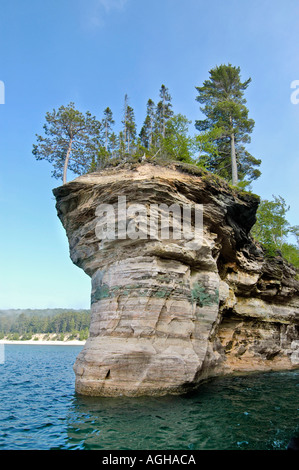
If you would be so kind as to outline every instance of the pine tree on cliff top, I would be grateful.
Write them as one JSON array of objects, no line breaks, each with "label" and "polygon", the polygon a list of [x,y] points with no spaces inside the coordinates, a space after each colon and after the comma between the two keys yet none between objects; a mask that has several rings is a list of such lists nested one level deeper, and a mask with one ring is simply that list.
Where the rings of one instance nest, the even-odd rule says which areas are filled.
[{"label": "pine tree on cliff top", "polygon": [[154,132],[155,116],[155,104],[153,100],[149,99],[147,103],[146,114],[146,116],[142,127],[139,135],[141,142],[141,143],[146,149],[151,150],[152,150],[153,146],[153,136]]},{"label": "pine tree on cliff top", "polygon": [[254,121],[248,117],[248,110],[245,104],[244,92],[251,81],[251,77],[243,83],[240,78],[240,68],[229,64],[217,66],[209,71],[210,79],[204,81],[203,86],[196,88],[199,94],[196,99],[200,103],[204,105],[200,109],[207,118],[203,120],[197,120],[195,126],[199,131],[206,132],[214,132],[218,129],[217,137],[214,141],[218,152],[210,153],[208,160],[205,156],[205,162],[207,169],[214,171],[225,178],[231,179],[233,185],[237,184],[239,180],[246,178],[250,180],[256,179],[260,175],[260,171],[254,167],[260,166],[261,161],[253,157],[246,149],[244,145],[250,142],[250,134],[254,127]]},{"label": "pine tree on cliff top", "polygon": [[116,123],[113,119],[113,114],[110,108],[108,106],[104,111],[104,117],[102,121],[103,130],[104,134],[105,148],[106,151],[108,151],[108,146],[110,141],[110,137],[112,132],[112,126]]},{"label": "pine tree on cliff top", "polygon": [[122,120],[123,128],[123,143],[125,147],[125,150],[129,155],[132,150],[134,146],[135,142],[136,134],[136,126],[134,112],[133,108],[129,104],[129,99],[127,94],[125,94],[124,102],[123,121]]},{"label": "pine tree on cliff top", "polygon": [[59,178],[63,177],[63,185],[67,180],[67,168],[79,175],[87,173],[91,165],[92,160],[97,153],[100,145],[100,133],[101,123],[87,111],[85,115],[75,109],[74,103],[71,102],[69,105],[60,107],[57,111],[55,109],[51,112],[46,113],[46,123],[44,126],[45,136],[36,135],[37,139],[37,144],[33,146],[33,153],[37,160],[46,160],[53,164],[54,169],[52,173],[52,177]]},{"label": "pine tree on cliff top", "polygon": [[172,99],[168,89],[164,84],[162,84],[160,90],[159,94],[161,99],[157,104],[156,109],[156,132],[160,137],[160,141],[165,138],[166,132],[166,126],[168,121],[173,115],[171,100]]}]

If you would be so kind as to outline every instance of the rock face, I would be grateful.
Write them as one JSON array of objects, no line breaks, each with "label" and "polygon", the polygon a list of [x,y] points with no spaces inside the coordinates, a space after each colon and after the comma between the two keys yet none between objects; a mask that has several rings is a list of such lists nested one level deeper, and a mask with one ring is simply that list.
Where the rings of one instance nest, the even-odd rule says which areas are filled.
[{"label": "rock face", "polygon": [[[224,182],[207,174],[175,163],[167,167],[147,162],[143,164],[129,164],[82,176],[69,183],[54,190],[58,215],[67,233],[72,261],[83,269],[92,279],[90,335],[74,366],[76,377],[76,390],[79,394],[103,396],[127,396],[179,394],[196,387],[202,380],[212,376],[246,371],[290,369],[299,367],[299,282],[295,280],[296,271],[280,257],[268,261],[264,256],[262,249],[254,244],[248,233],[254,223],[258,200],[255,196],[234,191]],[[191,235],[179,239],[142,236],[142,224],[137,225],[139,215],[128,210],[136,203],[142,204],[148,212],[151,205],[158,204],[188,206],[203,204],[203,237],[201,243],[193,243]],[[125,226],[119,210],[119,197],[126,197],[126,224],[134,223],[140,230],[138,237],[106,239],[98,235],[103,226],[103,215],[99,215],[99,205],[107,204],[114,209],[116,227]]]}]

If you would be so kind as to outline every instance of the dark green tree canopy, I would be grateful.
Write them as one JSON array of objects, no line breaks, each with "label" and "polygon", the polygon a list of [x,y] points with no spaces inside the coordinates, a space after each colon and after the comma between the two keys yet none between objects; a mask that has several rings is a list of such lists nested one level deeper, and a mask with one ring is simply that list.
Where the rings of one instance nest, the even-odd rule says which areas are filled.
[{"label": "dark green tree canopy", "polygon": [[208,133],[214,134],[213,140],[215,144],[214,149],[205,160],[206,167],[211,171],[215,172],[227,179],[231,179],[233,184],[237,184],[239,180],[243,181],[246,177],[250,181],[260,176],[260,172],[256,167],[260,165],[261,161],[252,156],[245,148],[245,144],[250,143],[250,133],[252,133],[254,126],[254,121],[248,117],[249,112],[246,106],[246,100],[244,97],[244,93],[252,79],[250,78],[242,83],[240,76],[240,67],[235,67],[230,64],[217,66],[209,72],[210,78],[204,81],[203,86],[196,88],[199,94],[195,100],[204,105],[200,109],[206,117],[206,119],[196,121],[195,125],[196,129],[200,131],[205,138]]}]

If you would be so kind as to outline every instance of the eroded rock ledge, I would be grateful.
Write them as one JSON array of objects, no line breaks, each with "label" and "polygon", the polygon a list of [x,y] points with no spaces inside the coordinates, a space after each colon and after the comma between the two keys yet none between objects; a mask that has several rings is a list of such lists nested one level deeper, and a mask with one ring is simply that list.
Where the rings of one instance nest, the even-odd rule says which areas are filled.
[{"label": "eroded rock ledge", "polygon": [[[75,363],[76,389],[79,394],[105,396],[129,396],[177,394],[187,392],[208,377],[242,371],[293,369],[299,366],[299,282],[295,280],[296,271],[281,258],[268,260],[264,257],[262,249],[254,244],[249,235],[258,205],[258,199],[253,195],[233,191],[225,182],[206,174],[190,174],[183,165],[175,164],[165,167],[150,163],[126,165],[82,176],[69,183],[54,190],[58,215],[67,233],[72,261],[86,272],[92,279],[90,336]],[[198,250],[186,240],[128,239],[100,241],[96,235],[96,208],[103,203],[117,205],[118,196],[126,196],[128,204],[204,204],[204,235],[202,245]]]}]

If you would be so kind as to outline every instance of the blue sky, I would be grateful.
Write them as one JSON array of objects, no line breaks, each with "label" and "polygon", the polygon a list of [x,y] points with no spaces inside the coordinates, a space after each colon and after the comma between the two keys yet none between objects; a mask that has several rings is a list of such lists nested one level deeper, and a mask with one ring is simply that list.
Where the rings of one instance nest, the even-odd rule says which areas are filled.
[{"label": "blue sky", "polygon": [[103,110],[108,106],[113,110],[117,131],[120,125],[124,95],[128,93],[130,104],[134,109],[138,128],[142,125],[148,98],[158,101],[159,88],[163,82],[171,93],[174,112],[184,114],[193,122],[201,117],[195,88],[208,78],[208,71],[216,65],[227,62],[240,67],[242,79],[253,78],[246,94],[249,111],[256,124],[248,150],[255,156],[262,159],[262,175],[251,189],[263,198],[272,198],[272,194],[281,195],[291,207],[287,217],[292,225],[298,224],[299,124],[299,106],[291,103],[291,82],[299,79],[299,3],[295,0],[232,0],[207,2],[199,0],[22,0],[2,0],[0,23],[0,79],[5,85],[5,104],[0,104],[0,193],[1,223],[0,308],[44,308],[49,307],[88,308],[90,300],[90,279],[70,261],[65,233],[57,217],[52,191],[60,182],[51,178],[50,163],[36,161],[31,153],[36,133],[41,133],[46,112],[73,101],[82,112],[89,110],[101,120]]}]

